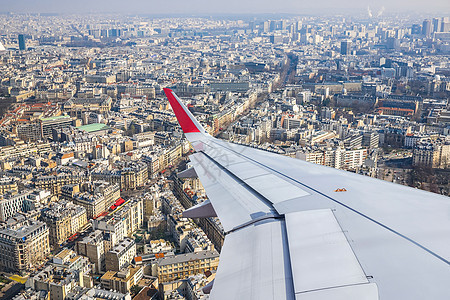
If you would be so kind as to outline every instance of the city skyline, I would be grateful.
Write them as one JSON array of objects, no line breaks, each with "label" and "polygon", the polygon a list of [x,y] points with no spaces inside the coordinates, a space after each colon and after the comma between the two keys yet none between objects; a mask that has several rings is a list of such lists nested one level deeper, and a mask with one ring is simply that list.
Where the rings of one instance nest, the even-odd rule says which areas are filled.
[{"label": "city skyline", "polygon": [[244,1],[233,0],[224,2],[220,1],[213,2],[205,0],[184,1],[180,0],[174,0],[163,3],[156,1],[133,0],[125,2],[121,1],[113,2],[104,0],[94,1],[81,0],[76,2],[64,0],[65,1],[46,0],[37,2],[30,0],[17,1],[5,0],[2,5],[1,12],[33,13],[106,13],[171,15],[175,14],[179,15],[218,14],[269,14],[273,13],[304,14],[311,14],[320,15],[334,13],[344,14],[357,13],[366,13],[369,9],[374,17],[386,14],[405,12],[437,13],[444,14],[450,12],[450,3],[445,0],[434,0],[425,2],[419,0],[409,1],[405,0],[397,1],[380,0],[382,1],[365,0],[355,3],[349,0],[343,1],[322,0],[313,2],[285,0],[275,2],[270,0],[256,1]]}]

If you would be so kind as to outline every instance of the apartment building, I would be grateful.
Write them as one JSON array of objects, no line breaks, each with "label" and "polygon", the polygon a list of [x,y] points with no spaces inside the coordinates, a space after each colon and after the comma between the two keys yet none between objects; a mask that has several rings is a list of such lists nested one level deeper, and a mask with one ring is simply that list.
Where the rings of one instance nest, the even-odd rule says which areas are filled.
[{"label": "apartment building", "polygon": [[18,220],[14,223],[9,224],[8,228],[0,229],[0,265],[3,270],[21,271],[28,270],[33,266],[39,265],[46,257],[50,253],[49,238],[49,230],[45,222],[33,220],[27,220],[23,218]]},{"label": "apartment building", "polygon": [[115,292],[111,290],[108,290],[97,288],[75,287],[71,292],[67,294],[66,299],[67,300],[91,299],[102,300],[132,300],[130,293],[123,293]]},{"label": "apartment building", "polygon": [[73,184],[78,184],[90,179],[87,174],[83,172],[78,172],[76,173],[61,173],[56,175],[42,176],[37,177],[33,179],[35,187],[40,189],[44,189],[50,191],[53,195],[57,195],[57,196],[61,195],[61,191],[63,186]]},{"label": "apartment building", "polygon": [[48,292],[49,298],[52,300],[64,300],[69,292],[74,288],[80,284],[80,276],[78,271],[57,266],[48,265],[42,270],[35,275],[31,277],[27,280],[26,286],[31,288],[37,291],[44,291]]},{"label": "apartment building", "polygon": [[364,148],[362,149],[355,149],[349,150],[343,149],[339,147],[335,149],[319,149],[308,151],[300,151],[296,153],[296,158],[317,164],[319,164],[339,169],[343,169],[347,170],[354,169],[358,167],[363,165],[364,161],[367,157],[368,153],[368,150]]},{"label": "apartment building", "polygon": [[78,271],[83,274],[90,271],[90,263],[87,257],[78,255],[75,251],[65,248],[55,255],[52,260],[52,265],[59,266],[61,267]]},{"label": "apartment building", "polygon": [[72,119],[71,117],[66,115],[61,115],[63,116],[58,116],[46,118],[44,118],[40,120],[41,133],[41,138],[44,139],[50,139],[53,137],[52,130],[56,130],[60,128],[66,128],[72,125]]},{"label": "apartment building", "polygon": [[158,277],[159,282],[163,283],[186,277],[207,271],[216,270],[219,262],[219,253],[214,250],[212,251],[203,251],[176,255],[174,256],[170,256],[158,259],[155,264],[152,265],[152,275]]},{"label": "apartment building", "polygon": [[131,200],[124,205],[119,209],[112,214],[112,219],[121,219],[125,221],[125,232],[127,236],[130,236],[143,226],[143,202],[141,198],[136,198]]},{"label": "apartment building", "polygon": [[142,162],[128,162],[122,165],[120,170],[116,169],[112,170],[99,170],[92,172],[92,180],[103,180],[113,184],[117,184],[121,187],[119,188],[124,190],[135,189],[136,187],[144,185],[148,180],[148,168],[146,163]]},{"label": "apartment building", "polygon": [[129,292],[131,288],[135,285],[142,279],[143,275],[143,267],[139,266],[130,266],[118,272],[116,271],[107,271],[100,279],[102,287],[107,290],[112,290],[117,291],[124,294]]},{"label": "apartment building", "polygon": [[434,168],[447,168],[450,164],[450,144],[447,143],[441,140],[432,141],[428,140],[426,141],[418,142],[415,147],[413,151],[413,165],[418,166],[424,166]]},{"label": "apartment building", "polygon": [[103,241],[104,243],[104,249],[105,253],[109,251],[127,236],[126,221],[120,218],[115,218],[111,215],[106,216],[98,218],[92,221],[93,226],[94,230],[98,230],[102,232],[104,237]]},{"label": "apartment building", "polygon": [[96,272],[101,272],[104,268],[105,253],[103,239],[103,233],[99,230],[95,230],[87,236],[82,239],[81,241],[77,241],[75,248],[77,254],[85,256],[89,258],[89,260],[93,265],[92,269]]},{"label": "apartment building", "polygon": [[132,260],[136,255],[136,244],[134,240],[130,238],[126,238],[106,253],[106,257],[105,262],[106,266],[106,270],[120,271],[123,268],[130,264]]},{"label": "apartment building", "polygon": [[63,109],[68,112],[72,115],[76,115],[82,112],[91,111],[103,113],[110,111],[112,106],[112,98],[107,95],[101,95],[100,97],[90,98],[72,98],[67,101],[63,104]]},{"label": "apartment building", "polygon": [[74,234],[87,224],[87,215],[86,210],[83,206],[77,205],[67,201],[60,201],[53,203],[42,211],[41,220],[46,222],[49,229],[49,240],[52,247],[56,248]]},{"label": "apartment building", "polygon": [[17,183],[14,179],[7,177],[4,177],[0,178],[0,194],[3,194],[7,192],[11,192],[13,193],[18,192],[18,187]]},{"label": "apartment building", "polygon": [[79,205],[83,206],[86,210],[88,219],[94,218],[98,216],[108,209],[120,196],[120,189],[118,185],[103,181],[93,181],[91,182],[87,182],[77,185],[70,185],[62,189],[62,196],[65,198],[70,200]]},{"label": "apartment building", "polygon": [[104,242],[105,252],[110,250],[126,237],[131,237],[133,233],[141,227],[143,223],[143,204],[142,199],[132,199],[115,210],[117,211],[106,216],[99,217],[92,221],[94,230],[99,230],[103,232],[104,236]]},{"label": "apartment building", "polygon": [[39,144],[31,143],[18,143],[14,145],[5,146],[0,148],[0,160],[4,160],[23,157],[28,157],[33,155],[31,154],[50,152],[51,148],[49,143],[43,143]]}]

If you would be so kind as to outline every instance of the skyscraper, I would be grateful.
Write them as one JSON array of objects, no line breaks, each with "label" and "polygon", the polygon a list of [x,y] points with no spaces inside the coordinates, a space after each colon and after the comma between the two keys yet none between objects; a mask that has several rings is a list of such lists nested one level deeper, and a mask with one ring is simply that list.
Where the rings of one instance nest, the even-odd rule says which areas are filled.
[{"label": "skyscraper", "polygon": [[431,36],[432,28],[431,24],[432,26],[431,20],[427,20],[429,19],[423,21],[422,32],[423,35],[427,37],[429,37]]},{"label": "skyscraper", "polygon": [[23,34],[19,34],[18,36],[19,50],[25,50],[26,48],[25,42],[25,38]]},{"label": "skyscraper", "polygon": [[450,25],[449,18],[447,17],[443,17],[442,20],[441,24],[441,28],[440,32],[449,32],[450,30]]},{"label": "skyscraper", "polygon": [[341,55],[349,55],[350,53],[351,41],[347,40],[343,40],[345,41],[341,41],[341,47],[340,51]]},{"label": "skyscraper", "polygon": [[270,25],[269,21],[265,21],[263,24],[263,31],[265,32],[269,32],[270,26]]},{"label": "skyscraper", "polygon": [[433,32],[440,32],[441,28],[441,19],[437,18],[433,18]]},{"label": "skyscraper", "polygon": [[271,32],[275,31],[277,26],[277,22],[273,20],[269,20],[269,28],[270,32]]}]

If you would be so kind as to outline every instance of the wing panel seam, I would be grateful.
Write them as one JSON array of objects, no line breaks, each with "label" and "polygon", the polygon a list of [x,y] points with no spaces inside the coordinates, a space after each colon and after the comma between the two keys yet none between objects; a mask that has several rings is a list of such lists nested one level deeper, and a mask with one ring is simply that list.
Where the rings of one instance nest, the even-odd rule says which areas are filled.
[{"label": "wing panel seam", "polygon": [[372,284],[371,282],[368,282],[364,283],[360,283],[354,284],[342,285],[330,287],[315,289],[298,292],[294,293],[297,295],[313,292],[323,291],[326,290],[330,290],[340,288],[356,286],[368,285]]},{"label": "wing panel seam", "polygon": [[241,179],[234,174],[229,170],[223,166],[213,158],[206,153],[202,151],[198,152],[204,155],[211,161],[215,164],[224,172],[235,180],[240,184],[243,186],[253,194],[262,201],[269,207],[271,208],[272,213],[274,213],[274,216],[279,216],[274,207],[273,208],[273,203],[271,202],[257,191]]}]

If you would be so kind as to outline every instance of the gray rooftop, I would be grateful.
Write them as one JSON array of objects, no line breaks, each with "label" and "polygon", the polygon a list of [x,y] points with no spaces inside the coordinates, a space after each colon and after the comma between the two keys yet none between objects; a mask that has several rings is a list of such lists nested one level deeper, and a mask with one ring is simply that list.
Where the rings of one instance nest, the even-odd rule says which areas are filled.
[{"label": "gray rooftop", "polygon": [[189,261],[205,259],[209,259],[219,257],[219,253],[215,250],[211,251],[207,250],[209,251],[202,251],[194,253],[188,253],[171,256],[158,259],[157,264],[160,266],[169,265],[177,263],[181,263]]}]

